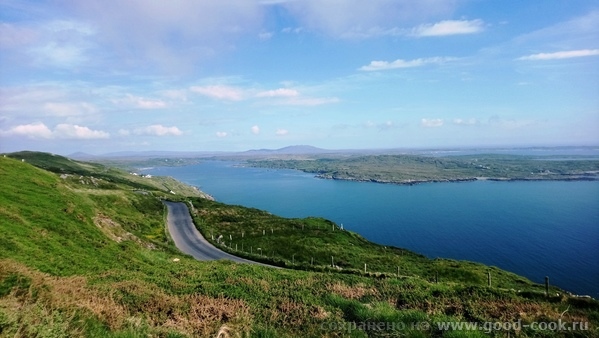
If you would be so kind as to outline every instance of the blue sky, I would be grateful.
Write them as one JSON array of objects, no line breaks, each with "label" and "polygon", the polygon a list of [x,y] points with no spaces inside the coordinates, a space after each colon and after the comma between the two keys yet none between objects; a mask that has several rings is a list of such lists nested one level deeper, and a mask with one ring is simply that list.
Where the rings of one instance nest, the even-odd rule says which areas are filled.
[{"label": "blue sky", "polygon": [[599,5],[598,1],[386,0],[233,0],[229,1],[73,0],[40,1],[0,0],[0,152],[35,150],[66,154],[80,151],[96,154],[128,150],[232,151],[306,144],[329,149],[599,145]]}]

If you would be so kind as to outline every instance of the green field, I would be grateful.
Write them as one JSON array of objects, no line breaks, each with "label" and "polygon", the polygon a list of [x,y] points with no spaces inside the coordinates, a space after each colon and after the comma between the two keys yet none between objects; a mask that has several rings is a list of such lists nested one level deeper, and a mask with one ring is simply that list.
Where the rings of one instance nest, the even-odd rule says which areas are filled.
[{"label": "green field", "polygon": [[[543,321],[589,322],[589,330],[572,332],[535,331],[527,328],[511,333],[524,337],[590,337],[598,335],[599,301],[569,297],[561,290],[551,288],[549,297],[544,296],[542,287],[512,273],[474,263],[446,260],[432,260],[402,249],[378,246],[323,219],[285,219],[254,209],[227,205],[206,199],[194,188],[178,189],[171,180],[141,178],[119,170],[42,153],[18,153],[0,160],[0,337],[367,337],[478,337],[488,335],[481,331],[443,331],[434,326],[436,322]],[[223,235],[229,250],[257,259],[292,268],[280,269],[222,261],[200,262],[180,253],[170,241],[164,225],[165,211],[162,199],[190,202],[194,205],[192,212],[197,225],[209,237]],[[359,328],[361,323],[396,323],[379,329],[372,326],[350,331],[352,323]],[[433,324],[429,329],[413,325],[422,322]],[[487,286],[487,274],[491,271],[493,286]],[[490,335],[505,336],[506,332],[494,331]],[[330,255],[334,257],[334,267],[329,266]]]},{"label": "green field", "polygon": [[295,169],[316,174],[319,178],[405,184],[410,184],[426,182],[436,182],[459,181],[482,179],[501,180],[595,180],[599,179],[599,159],[589,159],[572,156],[568,158],[521,156],[513,155],[483,155],[476,155],[441,157],[434,157],[410,155],[386,155],[317,157],[298,160],[283,160],[279,159],[253,160],[247,161],[251,166],[282,169]]}]

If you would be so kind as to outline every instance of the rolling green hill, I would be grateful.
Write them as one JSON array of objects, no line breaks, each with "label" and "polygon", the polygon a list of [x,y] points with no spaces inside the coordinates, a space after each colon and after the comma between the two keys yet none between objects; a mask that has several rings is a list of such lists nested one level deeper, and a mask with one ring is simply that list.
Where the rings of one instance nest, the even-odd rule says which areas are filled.
[{"label": "rolling green hill", "polygon": [[[575,332],[581,336],[596,336],[599,319],[598,301],[569,297],[560,290],[552,289],[550,297],[544,297],[541,287],[511,273],[469,262],[431,260],[404,250],[377,246],[350,232],[342,231],[324,219],[285,219],[257,210],[210,201],[191,188],[177,190],[164,186],[163,181],[143,178],[110,168],[40,153],[15,153],[0,160],[0,337],[295,337],[486,336],[483,331],[440,330],[436,322],[520,321],[524,323],[559,320],[589,322],[589,330]],[[227,245],[261,246],[262,255],[246,254],[251,257],[289,266],[294,269],[278,269],[223,261],[199,262],[180,253],[169,240],[164,227],[165,212],[161,199],[192,202],[194,217],[201,231],[237,235],[242,230],[244,242],[232,242]],[[517,332],[522,336],[564,337],[574,333],[542,331],[523,328]],[[332,254],[340,268],[328,268],[327,258],[319,258],[308,266],[308,257]],[[494,277],[493,287],[486,286],[486,273],[489,269]],[[265,241],[261,229],[272,229],[270,242]],[[369,273],[360,272],[363,261],[368,261]],[[401,266],[401,276],[396,276],[394,268]]]}]

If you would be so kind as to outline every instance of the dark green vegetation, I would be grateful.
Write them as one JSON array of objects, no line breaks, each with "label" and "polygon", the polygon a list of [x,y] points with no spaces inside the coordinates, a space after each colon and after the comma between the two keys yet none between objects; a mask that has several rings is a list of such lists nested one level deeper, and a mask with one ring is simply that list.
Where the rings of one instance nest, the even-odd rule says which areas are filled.
[{"label": "dark green vegetation", "polygon": [[249,164],[253,166],[282,169],[296,169],[315,174],[320,178],[406,184],[426,182],[460,181],[481,179],[504,180],[594,180],[599,179],[599,159],[592,160],[573,157],[567,159],[551,157],[539,157],[508,155],[476,155],[445,157],[431,157],[411,155],[374,155],[364,156],[317,158],[300,160],[249,160]]},{"label": "dark green vegetation", "polygon": [[[287,220],[253,209],[225,205],[197,197],[173,195],[160,186],[140,186],[144,179],[132,177],[131,183],[127,183],[128,174],[109,175],[111,169],[92,166],[75,177],[68,176],[88,165],[42,154],[28,153],[28,160],[0,158],[0,337],[216,337],[292,337],[485,336],[481,331],[441,331],[435,327],[422,331],[410,324],[418,322],[509,321],[589,321],[589,331],[565,332],[534,331],[523,327],[520,336],[597,336],[599,306],[598,301],[566,297],[563,293],[546,298],[535,285],[518,276],[491,268],[496,286],[486,287],[485,267],[472,263],[449,261],[429,261],[418,255],[398,249],[385,249],[365,241],[356,235],[335,229],[331,223],[321,219]],[[326,258],[316,258],[333,251],[341,271],[306,271],[221,262],[199,262],[181,254],[168,240],[164,226],[164,208],[159,198],[192,201],[203,230],[222,233],[245,226],[248,243],[260,243],[288,265],[290,251],[296,252],[298,263],[306,264],[308,257],[315,256],[315,265],[327,265]],[[379,322],[406,323],[381,330],[340,330],[350,322]],[[366,276],[351,269],[365,259],[385,276]],[[268,247],[261,239],[260,228],[272,229],[271,240],[276,234],[281,243]],[[402,276],[398,279],[389,268],[400,264]],[[59,174],[34,167],[28,163],[54,168]],[[433,283],[431,269],[438,270],[439,283]],[[355,247],[356,256],[348,252],[347,245]],[[277,233],[290,235],[288,241]],[[508,290],[515,286],[523,292]],[[505,336],[505,332],[494,332],[498,336]],[[389,263],[377,262],[381,257]],[[105,177],[98,174],[105,169]]]},{"label": "dark green vegetation", "polygon": [[[209,200],[198,199],[193,201],[192,215],[196,224],[205,237],[222,249],[236,255],[271,264],[297,269],[321,271],[334,271],[342,273],[396,278],[398,269],[400,278],[415,278],[430,282],[441,281],[460,284],[484,286],[488,284],[488,272],[491,272],[493,284],[499,288],[538,291],[545,290],[540,286],[520,276],[492,267],[470,262],[444,259],[431,259],[404,249],[382,246],[368,241],[354,232],[343,230],[337,225],[328,220],[320,218],[292,219],[279,217],[261,210],[239,206],[232,206]],[[366,263],[366,273],[363,272]]]}]

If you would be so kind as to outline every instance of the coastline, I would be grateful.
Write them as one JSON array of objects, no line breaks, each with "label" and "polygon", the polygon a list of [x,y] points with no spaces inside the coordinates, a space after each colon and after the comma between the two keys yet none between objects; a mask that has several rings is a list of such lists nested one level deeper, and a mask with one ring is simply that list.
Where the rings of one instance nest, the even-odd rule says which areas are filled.
[{"label": "coastline", "polygon": [[523,178],[495,177],[473,177],[449,179],[434,179],[412,180],[401,180],[397,181],[371,178],[363,178],[341,177],[323,174],[314,175],[315,178],[331,180],[378,183],[383,184],[412,185],[430,183],[453,183],[479,181],[496,181],[500,182],[523,181],[599,181],[599,177],[577,176],[558,178],[549,177],[545,178],[541,177]]}]

